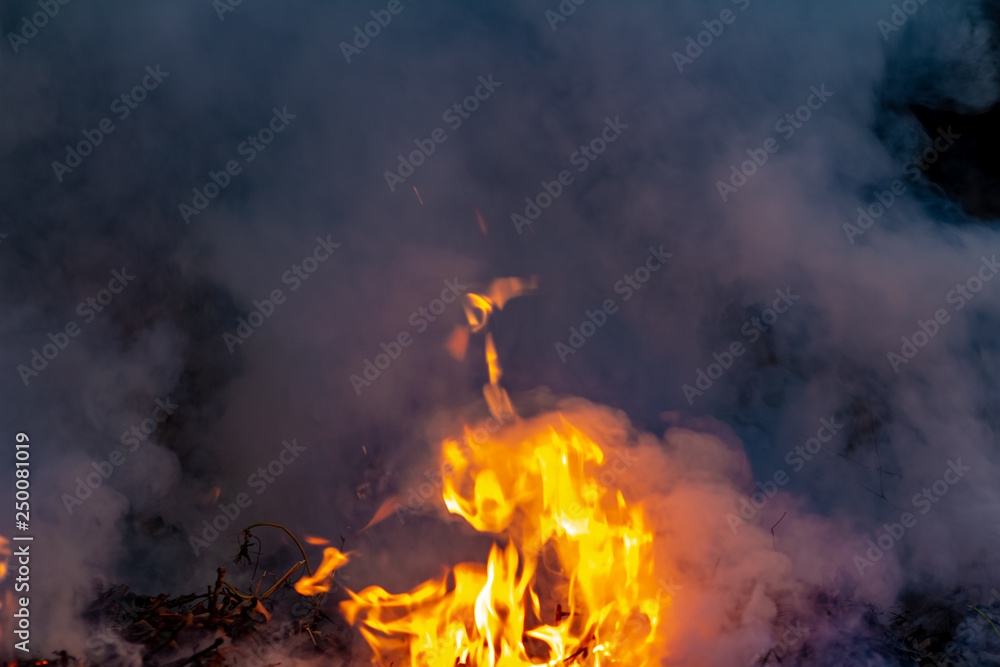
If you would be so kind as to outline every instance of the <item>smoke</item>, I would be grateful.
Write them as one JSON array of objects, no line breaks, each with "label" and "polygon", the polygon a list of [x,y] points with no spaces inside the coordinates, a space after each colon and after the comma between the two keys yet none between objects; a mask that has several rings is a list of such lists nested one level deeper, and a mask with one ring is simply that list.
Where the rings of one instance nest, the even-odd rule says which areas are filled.
[{"label": "smoke", "polygon": [[[441,564],[440,543],[418,545],[405,568],[383,556],[400,534],[356,535],[384,500],[405,490],[435,444],[426,435],[476,402],[486,377],[481,340],[473,339],[465,363],[450,358],[443,344],[464,315],[442,298],[450,283],[475,292],[499,275],[539,276],[540,290],[499,313],[494,335],[515,403],[540,386],[624,411],[640,431],[660,432],[664,412],[672,425],[660,443],[643,437],[643,473],[630,481],[661,503],[664,525],[682,546],[683,590],[699,607],[677,626],[678,664],[733,664],[769,647],[793,616],[775,599],[790,599],[814,638],[864,635],[856,615],[835,631],[811,617],[795,582],[832,587],[879,605],[961,590],[980,603],[999,579],[991,557],[998,538],[995,439],[997,285],[984,278],[998,246],[992,226],[975,224],[926,179],[925,164],[978,139],[919,123],[914,107],[978,114],[997,102],[995,31],[986,3],[837,3],[560,3],[415,4],[406,0],[376,36],[357,37],[384,5],[287,3],[277,6],[182,1],[159,7],[67,3],[33,33],[24,26],[40,5],[10,1],[0,12],[5,38],[0,77],[5,113],[0,121],[2,366],[0,413],[8,434],[31,434],[33,563],[34,647],[84,653],[89,630],[80,618],[98,576],[146,592],[203,588],[236,552],[238,530],[248,522],[277,520],[295,531],[360,542],[385,586],[420,580]],[[725,517],[780,471],[789,479],[735,535]],[[855,560],[907,511],[918,521],[861,574]],[[616,309],[579,348],[572,337],[610,299]],[[942,495],[933,487],[957,461],[971,469]],[[110,289],[114,270],[135,275],[119,293]],[[652,247],[671,257],[643,275]],[[598,154],[604,127],[627,124]],[[778,315],[776,289],[799,298]],[[821,419],[844,425],[820,443]],[[850,585],[821,578],[839,566]],[[169,73],[153,88],[147,67]],[[157,400],[178,406],[160,421]],[[305,447],[290,463],[284,442]],[[274,536],[269,553],[292,553]],[[13,481],[10,457],[0,474]]]}]

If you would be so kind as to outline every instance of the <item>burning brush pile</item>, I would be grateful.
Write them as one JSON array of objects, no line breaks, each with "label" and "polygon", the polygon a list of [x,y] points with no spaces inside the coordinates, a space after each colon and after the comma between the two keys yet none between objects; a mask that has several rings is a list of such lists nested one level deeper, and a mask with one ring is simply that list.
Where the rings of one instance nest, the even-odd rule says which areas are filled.
[{"label": "burning brush pile", "polygon": [[[476,448],[461,445],[458,440],[445,440],[440,452],[441,500],[448,513],[459,517],[476,531],[497,536],[485,563],[463,563],[406,593],[393,594],[376,585],[352,592],[339,608],[348,622],[358,626],[379,664],[426,666],[602,665],[654,665],[659,657],[658,629],[668,611],[671,598],[659,590],[653,558],[653,537],[640,504],[630,502],[601,482],[601,474],[609,464],[607,451],[559,413],[527,422],[517,420],[507,393],[499,385],[501,372],[491,334],[487,333],[486,354],[491,377],[483,392],[491,413],[502,423],[514,415],[514,424]],[[508,279],[495,282],[488,295],[469,295],[465,308],[472,333],[484,330],[493,309],[534,287],[532,282]],[[300,579],[294,588],[304,596],[328,591],[331,576],[351,559],[351,555],[329,546],[315,575]]]},{"label": "burning brush pile", "polygon": [[[475,530],[497,536],[486,563],[465,563],[407,593],[393,594],[375,585],[350,594],[340,606],[346,620],[358,626],[381,664],[506,666],[542,664],[587,665],[656,665],[661,645],[658,631],[669,613],[670,597],[659,588],[653,557],[653,538],[641,504],[632,503],[600,482],[600,475],[608,464],[608,453],[566,419],[557,416],[519,425],[474,451],[463,451],[455,440],[446,442],[442,451],[443,501],[449,512],[464,519]],[[295,588],[303,595],[326,589],[319,580],[347,562],[350,556],[329,547],[316,577],[301,579]]]},{"label": "burning brush pile", "polygon": [[[875,646],[881,655],[918,656],[928,648],[930,631],[917,632],[883,623],[874,608],[854,601],[878,596],[842,575],[859,543],[841,526],[803,513],[792,500],[780,495],[771,501],[783,518],[769,530],[749,523],[738,528],[726,520],[738,489],[749,487],[752,478],[738,440],[707,423],[674,426],[663,439],[633,431],[622,414],[576,399],[520,417],[500,382],[502,372],[488,324],[493,313],[509,300],[535,289],[534,280],[496,280],[486,294],[467,294],[464,304],[469,325],[453,335],[448,349],[463,358],[471,333],[484,332],[490,380],[483,390],[487,410],[501,425],[487,437],[447,437],[437,450],[436,467],[440,490],[431,506],[438,516],[462,525],[466,532],[489,537],[493,544],[480,561],[461,562],[405,592],[391,592],[376,583],[357,590],[345,586],[340,572],[366,555],[320,538],[299,539],[279,523],[247,526],[232,567],[254,571],[241,587],[219,566],[215,581],[198,593],[139,597],[122,585],[103,590],[85,617],[99,631],[91,636],[89,658],[60,653],[53,661],[65,664],[191,665],[372,664],[387,667],[653,666],[726,664],[727,656],[745,654],[745,664],[824,664],[812,641],[836,642],[837,626],[865,647],[840,646],[841,655],[860,658]],[[258,572],[263,533],[272,531],[293,545],[302,558],[278,572]],[[385,501],[366,529],[392,515],[399,500]],[[309,546],[324,545],[322,561],[314,567],[307,553]]]},{"label": "burning brush pile", "polygon": [[[528,421],[516,417],[510,399],[499,383],[501,372],[491,334],[485,334],[490,383],[483,390],[491,414],[510,425],[480,446],[470,448],[448,439],[440,449],[441,506],[479,532],[496,536],[486,562],[461,564],[407,593],[392,594],[377,585],[347,593],[338,610],[347,622],[356,626],[371,648],[375,664],[424,666],[589,665],[654,665],[663,647],[658,634],[670,608],[671,598],[659,586],[652,552],[654,538],[642,506],[609,486],[610,453],[565,416],[557,413]],[[242,591],[226,579],[226,568],[219,568],[215,584],[201,593],[178,596],[141,597],[117,586],[103,592],[87,614],[93,622],[118,629],[119,646],[136,646],[135,654],[115,657],[172,665],[223,664],[240,639],[260,632],[273,619],[268,600],[295,578],[294,590],[308,602],[308,614],[286,628],[285,636],[306,635],[315,648],[336,653],[343,645],[319,628],[329,617],[321,611],[324,595],[331,592],[336,572],[356,555],[328,545],[315,571],[300,540],[279,524],[256,524],[245,529],[237,563],[250,564],[260,531],[268,527],[285,530],[303,555],[285,574],[260,577],[252,590]],[[452,337],[450,348],[461,357],[470,334],[484,330],[494,309],[534,288],[534,281],[497,280],[486,295],[468,294],[465,305],[469,326]],[[193,632],[215,635],[214,641],[183,658],[173,657],[181,634]],[[387,516],[383,509],[372,523]]]}]

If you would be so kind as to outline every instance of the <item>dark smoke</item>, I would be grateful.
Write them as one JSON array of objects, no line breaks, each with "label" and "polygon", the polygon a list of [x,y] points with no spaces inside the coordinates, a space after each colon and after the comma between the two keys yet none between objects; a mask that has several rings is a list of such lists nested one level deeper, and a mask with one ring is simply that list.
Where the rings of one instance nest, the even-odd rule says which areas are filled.
[{"label": "dark smoke", "polygon": [[[855,647],[871,634],[863,604],[907,612],[973,651],[990,646],[990,633],[962,631],[1000,583],[996,435],[1000,283],[963,288],[998,251],[994,119],[998,94],[995,9],[984,1],[635,3],[410,2],[357,54],[340,45],[387,3],[244,2],[219,15],[224,0],[141,4],[68,2],[27,40],[17,40],[39,3],[11,0],[0,9],[5,44],[0,55],[0,262],[3,346],[0,413],[10,451],[17,431],[32,437],[33,647],[84,654],[92,629],[80,618],[99,580],[151,593],[205,588],[235,553],[241,524],[267,520],[336,541],[343,534],[366,558],[353,574],[362,584],[411,585],[482,545],[439,548],[455,534],[424,515],[356,535],[383,501],[405,491],[426,467],[441,425],[473,410],[487,376],[476,336],[464,363],[450,358],[443,345],[463,315],[457,303],[430,317],[449,280],[475,292],[499,276],[539,276],[540,290],[510,303],[497,317],[495,336],[515,403],[540,387],[622,410],[639,431],[667,434],[653,444],[717,492],[696,488],[704,530],[685,525],[693,540],[731,539],[725,516],[782,469],[790,479],[750,523],[766,566],[724,570],[746,614],[719,626],[717,649],[688,636],[674,664],[748,664],[797,618],[813,625],[802,665],[861,661]],[[829,622],[793,583],[804,580],[855,596],[857,608]],[[906,511],[920,520],[862,576],[853,560]],[[448,137],[392,191],[384,175],[437,129]],[[191,539],[243,493],[253,502],[196,556]],[[972,469],[922,514],[914,499],[959,460]],[[115,127],[69,173],[53,167],[106,117]],[[581,173],[571,157],[617,119],[628,126]],[[548,189],[565,169],[574,177],[528,226],[512,220]],[[456,128],[443,114],[482,87],[481,78],[499,83]],[[168,74],[132,108],[112,105],[158,66]],[[770,528],[786,510],[788,549],[779,566],[769,561]],[[277,112],[287,125],[248,162],[247,136],[268,127]],[[672,255],[636,289],[624,282],[660,247]],[[796,453],[830,419],[843,426],[808,460]],[[611,298],[616,307],[578,349],[570,339]],[[259,474],[294,440],[305,448],[275,476]],[[214,175],[225,187],[196,214],[183,214]],[[125,459],[93,490],[86,482],[117,449]],[[97,312],[114,270],[136,276]],[[375,361],[404,332],[413,338],[383,370]],[[720,461],[704,461],[677,439],[718,447]],[[642,479],[632,483],[669,497],[672,480]],[[859,212],[875,202],[885,210],[858,234]],[[13,457],[4,456],[0,478],[13,497]],[[809,120],[777,125],[812,98]],[[799,297],[775,318],[776,289]],[[753,156],[752,173],[737,187],[730,178]],[[912,664],[883,652],[866,664]],[[946,149],[933,150],[941,132],[959,135]],[[157,399],[178,406],[157,422]],[[268,548],[295,557],[276,535]],[[362,385],[367,360],[379,374]]]}]

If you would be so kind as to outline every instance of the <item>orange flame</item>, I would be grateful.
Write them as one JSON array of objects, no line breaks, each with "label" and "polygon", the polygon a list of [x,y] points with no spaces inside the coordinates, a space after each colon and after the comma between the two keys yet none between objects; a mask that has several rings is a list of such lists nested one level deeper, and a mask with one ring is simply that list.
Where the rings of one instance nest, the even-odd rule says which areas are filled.
[{"label": "orange flame", "polygon": [[606,461],[604,450],[561,417],[520,426],[510,437],[493,439],[472,451],[455,440],[445,441],[442,454],[443,500],[446,508],[481,532],[496,534],[506,546],[495,543],[485,564],[462,563],[439,579],[425,582],[409,593],[392,594],[374,585],[354,594],[340,606],[348,622],[361,624],[360,630],[382,664],[392,661],[417,667],[565,665],[657,665],[657,629],[671,600],[660,592],[652,558],[653,539],[641,506],[629,506],[620,492],[613,492],[598,482]]},{"label": "orange flame", "polygon": [[538,288],[538,277],[534,276],[529,279],[524,279],[511,277],[496,279],[492,282],[486,295],[471,293],[466,294],[465,312],[473,334],[481,331],[485,326],[488,318],[494,308],[501,310],[511,299],[530,293]]},{"label": "orange flame", "polygon": [[[339,606],[348,622],[355,624],[374,652],[375,664],[415,667],[528,667],[537,665],[653,667],[663,656],[659,637],[671,599],[659,585],[653,557],[653,530],[647,526],[643,505],[628,503],[621,491],[609,490],[607,452],[560,413],[525,421],[518,420],[474,448],[452,439],[443,442],[440,460],[441,499],[445,508],[480,532],[497,536],[485,563],[463,563],[406,593],[394,594],[374,585],[353,593]],[[465,309],[471,332],[483,330],[493,309],[536,287],[538,281],[509,278],[494,281],[487,295],[467,294]],[[502,373],[492,334],[486,333],[486,357],[490,379],[483,392],[492,414],[514,414],[509,397],[500,384]],[[329,546],[318,572],[299,581],[294,588],[303,596],[328,591],[334,572],[348,561],[348,556]]]},{"label": "orange flame", "polygon": [[341,552],[333,547],[327,547],[324,551],[324,557],[320,566],[314,574],[305,576],[294,585],[295,590],[301,595],[310,596],[329,591],[333,573],[349,561],[349,555]]},{"label": "orange flame", "polygon": [[[2,536],[0,536],[0,583],[6,578],[8,570],[7,562],[11,554],[11,551],[9,546],[10,542]],[[4,606],[0,603],[0,610]]]},{"label": "orange flame", "polygon": [[[511,277],[493,280],[487,295],[467,293],[464,308],[471,332],[475,333],[483,330],[487,325],[490,315],[494,309],[502,309],[509,300],[529,293],[537,289],[539,279],[535,276],[530,279],[515,278]],[[498,384],[502,374],[492,335],[487,332],[486,339],[486,357],[491,381],[483,389],[484,397],[492,415],[499,420],[502,415],[515,414],[507,392]]]},{"label": "orange flame", "polygon": [[7,570],[7,561],[11,553],[10,547],[8,545],[10,544],[9,540],[0,535],[0,561],[0,582],[6,578]]}]

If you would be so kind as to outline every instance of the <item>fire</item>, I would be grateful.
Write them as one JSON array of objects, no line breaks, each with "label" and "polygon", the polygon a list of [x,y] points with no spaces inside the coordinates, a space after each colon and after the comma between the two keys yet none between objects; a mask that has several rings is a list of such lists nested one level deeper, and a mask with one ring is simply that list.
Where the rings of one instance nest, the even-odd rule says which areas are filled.
[{"label": "fire", "polygon": [[[485,563],[462,563],[406,593],[393,594],[376,585],[349,594],[340,609],[349,622],[356,625],[374,652],[376,664],[418,667],[505,667],[544,665],[639,667],[657,665],[662,654],[661,632],[671,600],[659,585],[653,555],[654,537],[641,504],[628,502],[621,491],[609,488],[608,452],[561,413],[517,420],[474,448],[451,438],[442,444],[439,461],[442,506],[479,532],[496,536]],[[482,331],[492,310],[535,287],[534,282],[505,279],[493,282],[488,296],[469,294],[466,309],[470,330]],[[491,380],[483,392],[492,415],[514,413],[509,398],[499,383],[502,374],[492,336],[486,335],[486,356]],[[348,561],[348,555],[327,546],[321,568],[295,585],[305,595],[327,591],[334,572]]]},{"label": "fire", "polygon": [[[538,286],[538,278],[535,276],[528,280],[510,277],[494,280],[486,295],[466,293],[464,308],[470,331],[475,334],[486,328],[491,314],[496,310],[502,309],[508,301],[536,290]],[[490,381],[483,389],[484,397],[492,415],[499,419],[502,414],[513,414],[513,408],[506,392],[499,384],[502,373],[494,343],[492,333],[486,332],[486,359],[489,371]],[[461,351],[464,356],[464,343]]]},{"label": "fire", "polygon": [[441,471],[444,477],[442,499],[448,510],[479,531],[499,536],[485,564],[462,563],[439,579],[426,582],[409,593],[391,594],[376,585],[350,595],[341,608],[350,623],[361,623],[361,632],[384,665],[405,655],[412,667],[547,665],[654,665],[658,662],[657,632],[670,601],[659,589],[652,556],[653,539],[640,505],[629,505],[620,492],[610,490],[598,481],[607,456],[600,446],[560,416],[521,426],[472,450],[451,439],[443,444]]},{"label": "fire", "polygon": [[0,581],[2,581],[6,578],[7,570],[7,561],[11,553],[8,540],[2,536],[0,536]]},{"label": "fire", "polygon": [[[0,534],[0,582],[7,578],[7,559],[10,558],[10,540]],[[0,601],[0,609],[3,609],[3,603]],[[8,601],[10,598],[10,591],[7,594]]]},{"label": "fire", "polygon": [[299,594],[309,596],[327,592],[330,588],[330,582],[335,571],[348,562],[350,558],[348,554],[344,554],[334,547],[326,547],[324,551],[324,556],[322,564],[314,574],[305,576],[295,584],[295,589]]}]

